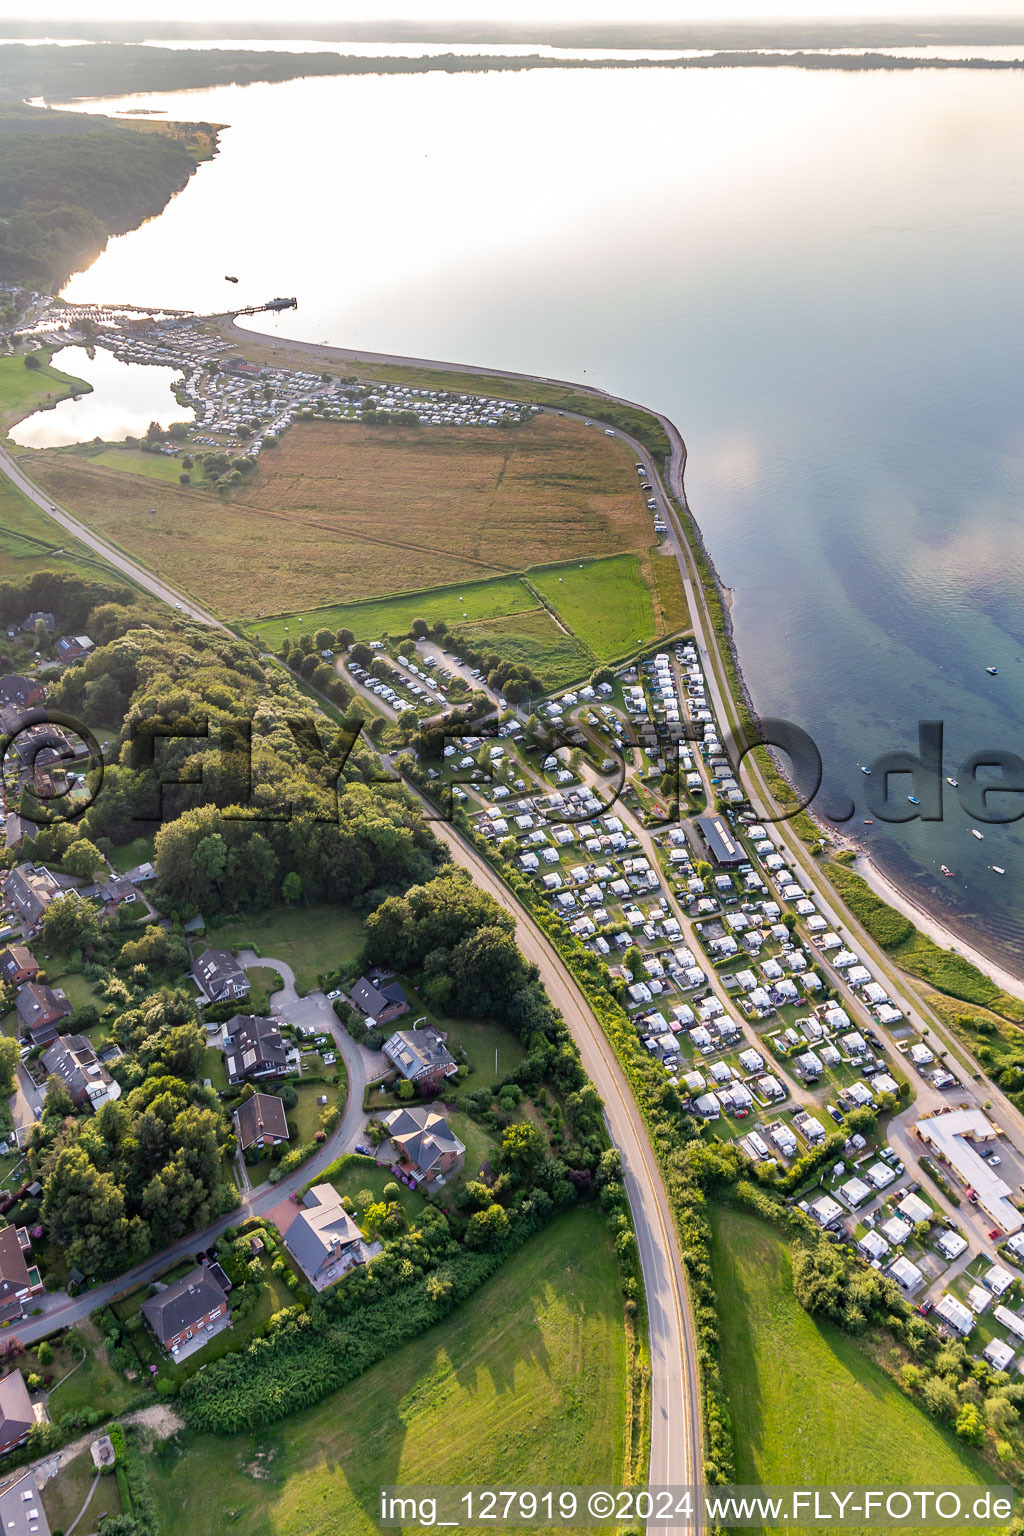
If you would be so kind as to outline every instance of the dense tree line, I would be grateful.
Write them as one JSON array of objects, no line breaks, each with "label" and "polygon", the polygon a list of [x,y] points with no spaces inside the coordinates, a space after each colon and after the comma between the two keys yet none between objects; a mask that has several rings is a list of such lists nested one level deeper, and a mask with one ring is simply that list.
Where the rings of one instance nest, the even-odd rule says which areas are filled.
[{"label": "dense tree line", "polygon": [[156,832],[157,900],[184,916],[261,910],[289,898],[370,903],[430,877],[447,857],[402,787],[395,781],[379,782],[376,762],[360,743],[358,714],[340,728],[315,714],[285,669],[263,664],[252,647],[233,636],[161,617],[159,624],[122,604],[103,601],[88,614],[89,630],[98,647],[84,662],[64,672],[47,701],[96,726],[120,727],[117,746],[106,769],[101,792],[77,827],[82,836],[100,847]]},{"label": "dense tree line", "polygon": [[170,197],[184,185],[196,167],[196,159],[179,136],[164,132],[150,132],[100,116],[50,112],[11,105],[0,111],[0,203],[6,215],[0,225],[0,277],[42,288],[57,284],[103,249],[110,234],[124,232],[161,211]]}]

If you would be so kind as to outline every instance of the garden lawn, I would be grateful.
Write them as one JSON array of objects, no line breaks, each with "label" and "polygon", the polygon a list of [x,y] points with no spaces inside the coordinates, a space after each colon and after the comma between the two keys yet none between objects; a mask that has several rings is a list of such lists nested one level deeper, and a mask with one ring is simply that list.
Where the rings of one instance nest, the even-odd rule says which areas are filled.
[{"label": "garden lawn", "polygon": [[228,1086],[223,1053],[219,1048],[208,1046],[205,1051],[203,1070],[203,1076],[209,1078],[215,1090],[223,1092],[227,1090]]},{"label": "garden lawn", "polygon": [[465,1146],[466,1150],[462,1177],[468,1181],[476,1180],[484,1164],[492,1161],[498,1149],[498,1140],[493,1137],[474,1119],[462,1111],[451,1111],[448,1117],[451,1128]]},{"label": "garden lawn", "polygon": [[319,975],[355,958],[363,945],[363,922],[357,915],[334,906],[314,905],[289,908],[282,907],[255,916],[234,918],[222,925],[208,929],[207,940],[212,946],[233,950],[255,947],[261,956],[283,960],[295,973],[297,989],[301,995],[317,988]]},{"label": "garden lawn", "polygon": [[[399,1182],[399,1200],[409,1220],[415,1221],[423,1208],[424,1198],[395,1179],[390,1168],[378,1164],[371,1159],[355,1153],[338,1159],[337,1171],[331,1172],[328,1180],[342,1196],[348,1196],[358,1205],[356,1198],[361,1191],[369,1190],[377,1201],[382,1200],[384,1187],[391,1182]],[[313,1182],[323,1182],[324,1177],[322,1173]]]},{"label": "garden lawn", "polygon": [[655,615],[650,590],[639,559],[633,554],[619,554],[611,558],[533,570],[529,574],[529,581],[580,640],[602,661],[612,661],[632,654],[653,641],[656,635]]},{"label": "garden lawn", "polygon": [[122,874],[142,863],[152,862],[155,850],[155,837],[138,837],[130,842],[113,848],[110,854],[110,860],[117,872]]},{"label": "garden lawn", "polygon": [[625,1338],[618,1278],[607,1229],[597,1213],[582,1210],[560,1218],[532,1240],[448,1320],[404,1346],[341,1391],[259,1435],[185,1437],[183,1448],[156,1449],[148,1464],[162,1536],[208,1536],[211,1509],[220,1511],[247,1536],[378,1536],[379,1487],[399,1483],[483,1484],[499,1478],[501,1486],[621,1481],[624,1442]]},{"label": "garden lawn", "polygon": [[[41,1484],[42,1501],[51,1531],[65,1531],[74,1524],[89,1494],[96,1472],[89,1450],[85,1449],[60,1471],[57,1477]],[[109,1473],[100,1479],[79,1530],[94,1532],[100,1519],[104,1514],[115,1516],[121,1513],[121,1504],[116,1475]]]},{"label": "garden lawn", "polygon": [[[812,1319],[793,1296],[789,1252],[781,1238],[758,1218],[726,1208],[712,1209],[712,1255],[718,1298],[723,1382],[728,1394],[736,1454],[736,1484],[859,1485],[939,1488],[998,1481],[979,1457],[908,1399],[848,1334]],[[995,1527],[977,1527],[982,1536],[995,1536]]]},{"label": "garden lawn", "polygon": [[131,1384],[107,1362],[101,1334],[90,1318],[75,1326],[86,1344],[87,1354],[85,1361],[67,1375],[78,1357],[62,1346],[56,1349],[53,1370],[55,1378],[66,1378],[49,1393],[48,1408],[51,1418],[58,1421],[62,1415],[91,1407],[105,1414],[117,1414],[139,1393],[139,1383]]},{"label": "garden lawn", "polygon": [[467,1084],[471,1088],[479,1088],[498,1081],[526,1058],[526,1052],[521,1041],[508,1029],[496,1023],[472,1020],[439,1020],[440,1027],[448,1034],[448,1048],[454,1053],[459,1046],[464,1049],[475,1072]]}]

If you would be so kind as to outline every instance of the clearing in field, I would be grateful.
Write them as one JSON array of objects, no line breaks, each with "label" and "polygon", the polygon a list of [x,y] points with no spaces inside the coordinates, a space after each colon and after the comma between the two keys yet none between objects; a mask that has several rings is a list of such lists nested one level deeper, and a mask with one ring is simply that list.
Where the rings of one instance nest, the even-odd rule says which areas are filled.
[{"label": "clearing in field", "polygon": [[608,559],[563,565],[529,572],[529,581],[544,600],[600,661],[611,661],[632,654],[652,641],[657,633],[651,593],[638,557],[632,554],[621,554]]},{"label": "clearing in field", "polygon": [[376,427],[352,423],[296,423],[285,433],[278,448],[261,456],[257,472],[214,506],[208,492],[171,484],[158,488],[143,475],[127,474],[80,455],[50,451],[33,458],[33,473],[52,497],[155,571],[187,584],[191,596],[227,617],[241,619],[480,579],[559,558],[591,558],[615,551],[646,549],[651,520],[625,445],[569,419],[546,415],[516,429]]},{"label": "clearing in field", "polygon": [[[722,1369],[736,1446],[736,1484],[855,1485],[937,1488],[997,1482],[997,1478],[975,1454],[904,1395],[848,1334],[812,1319],[793,1296],[789,1248],[769,1226],[753,1216],[722,1208],[712,1210],[713,1261],[718,1297]],[[983,1536],[996,1536],[993,1526]]]},{"label": "clearing in field", "polygon": [[148,1464],[163,1536],[208,1536],[211,1509],[226,1512],[247,1536],[377,1536],[380,1486],[416,1483],[480,1484],[498,1480],[501,1487],[621,1481],[624,1464],[626,1349],[619,1280],[607,1229],[596,1212],[582,1210],[559,1218],[535,1238],[447,1320],[317,1406],[257,1435],[187,1437],[182,1455],[159,1451]]}]

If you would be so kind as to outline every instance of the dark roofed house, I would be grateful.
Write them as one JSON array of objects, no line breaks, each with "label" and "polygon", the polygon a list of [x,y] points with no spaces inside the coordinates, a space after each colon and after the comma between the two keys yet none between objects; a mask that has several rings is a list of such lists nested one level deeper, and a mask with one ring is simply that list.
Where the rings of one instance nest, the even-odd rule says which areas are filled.
[{"label": "dark roofed house", "polygon": [[391,1023],[409,1011],[409,1002],[400,984],[396,981],[372,980],[364,976],[351,988],[350,1001],[368,1018],[372,1018],[379,1025]]},{"label": "dark roofed house", "polygon": [[16,987],[34,979],[41,969],[29,950],[23,945],[12,945],[0,952],[0,978],[5,984]]},{"label": "dark roofed house", "polygon": [[223,1054],[229,1083],[280,1077],[287,1071],[287,1049],[277,1022],[270,1018],[238,1015],[226,1024],[226,1040]]},{"label": "dark roofed house", "polygon": [[204,1335],[213,1332],[230,1314],[224,1291],[210,1277],[206,1270],[200,1267],[164,1289],[142,1305],[141,1311],[158,1339],[166,1350],[173,1355]]},{"label": "dark roofed house", "polygon": [[37,825],[14,811],[7,811],[5,819],[5,830],[6,846],[12,849],[17,848],[28,837],[34,837],[38,829]]},{"label": "dark roofed house", "polygon": [[43,1289],[38,1269],[34,1265],[30,1270],[24,1256],[30,1252],[30,1239],[26,1227],[18,1228],[9,1225],[0,1230],[0,1322],[8,1322],[22,1318],[25,1314],[25,1306],[29,1298]]},{"label": "dark roofed house", "polygon": [[37,983],[28,983],[18,992],[15,1007],[23,1032],[31,1036],[33,1044],[47,1044],[56,1038],[58,1022],[73,1012],[72,1006],[66,997],[59,997],[48,985]]},{"label": "dark roofed house", "polygon": [[211,1002],[231,1001],[245,997],[251,988],[244,970],[229,951],[208,949],[193,964],[191,974],[201,990]]},{"label": "dark roofed house", "polygon": [[57,622],[56,617],[53,613],[39,611],[28,614],[26,618],[21,624],[20,628],[23,633],[34,633],[38,623],[42,621],[48,634],[56,633]]},{"label": "dark roofed house", "polygon": [[41,701],[45,695],[45,688],[38,680],[18,675],[6,675],[0,678],[0,702],[15,709],[24,710]]},{"label": "dark roofed house", "polygon": [[748,855],[724,818],[717,814],[708,814],[694,819],[694,824],[698,831],[715,864],[724,868],[734,867],[747,862]]},{"label": "dark roofed house", "polygon": [[369,1250],[356,1223],[344,1209],[339,1195],[331,1184],[320,1184],[312,1187],[304,1198],[305,1209],[297,1215],[284,1235],[284,1242],[300,1267],[317,1290],[321,1290],[341,1277],[353,1267],[366,1261]]},{"label": "dark roofed house", "polygon": [[243,1151],[252,1146],[260,1147],[273,1146],[289,1140],[285,1109],[281,1099],[273,1095],[263,1094],[257,1092],[238,1107],[233,1116],[239,1145]]},{"label": "dark roofed house", "polygon": [[31,1429],[37,1421],[28,1391],[20,1371],[15,1369],[0,1379],[0,1456],[25,1442]]},{"label": "dark roofed house", "polygon": [[95,648],[95,644],[86,634],[76,636],[62,636],[57,640],[55,648],[58,660],[65,662],[77,660],[90,654]]},{"label": "dark roofed house", "polygon": [[139,899],[139,894],[130,878],[126,876],[115,876],[99,886],[97,894],[101,902],[107,907],[116,907],[123,904],[132,903]]},{"label": "dark roofed house", "polygon": [[383,1051],[402,1076],[415,1083],[422,1093],[436,1092],[443,1081],[457,1074],[458,1066],[444,1044],[447,1037],[430,1025],[418,1030],[396,1032],[383,1044]]},{"label": "dark roofed house", "polygon": [[399,1167],[415,1182],[432,1183],[461,1168],[464,1162],[465,1147],[452,1130],[447,1120],[433,1108],[423,1106],[403,1107],[386,1114],[383,1119],[399,1156]]},{"label": "dark roofed house", "polygon": [[82,1036],[69,1035],[55,1041],[44,1053],[42,1059],[47,1075],[53,1074],[61,1078],[77,1106],[89,1105],[96,1111],[105,1103],[120,1096],[121,1089],[98,1060],[90,1042]]},{"label": "dark roofed house", "polygon": [[6,903],[14,908],[28,933],[37,931],[47,907],[52,899],[69,888],[48,869],[23,863],[8,873],[3,883],[3,896]]}]

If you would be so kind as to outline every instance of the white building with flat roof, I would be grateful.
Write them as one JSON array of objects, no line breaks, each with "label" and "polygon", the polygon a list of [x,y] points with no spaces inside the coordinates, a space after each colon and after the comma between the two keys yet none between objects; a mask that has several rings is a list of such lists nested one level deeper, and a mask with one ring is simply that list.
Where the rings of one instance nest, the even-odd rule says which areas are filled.
[{"label": "white building with flat roof", "polygon": [[1011,1234],[1024,1227],[1024,1218],[1010,1200],[1011,1188],[980,1155],[974,1143],[993,1141],[999,1133],[980,1109],[960,1109],[919,1121],[915,1128],[918,1136],[945,1158],[963,1184],[976,1192],[978,1205],[1004,1233]]}]

